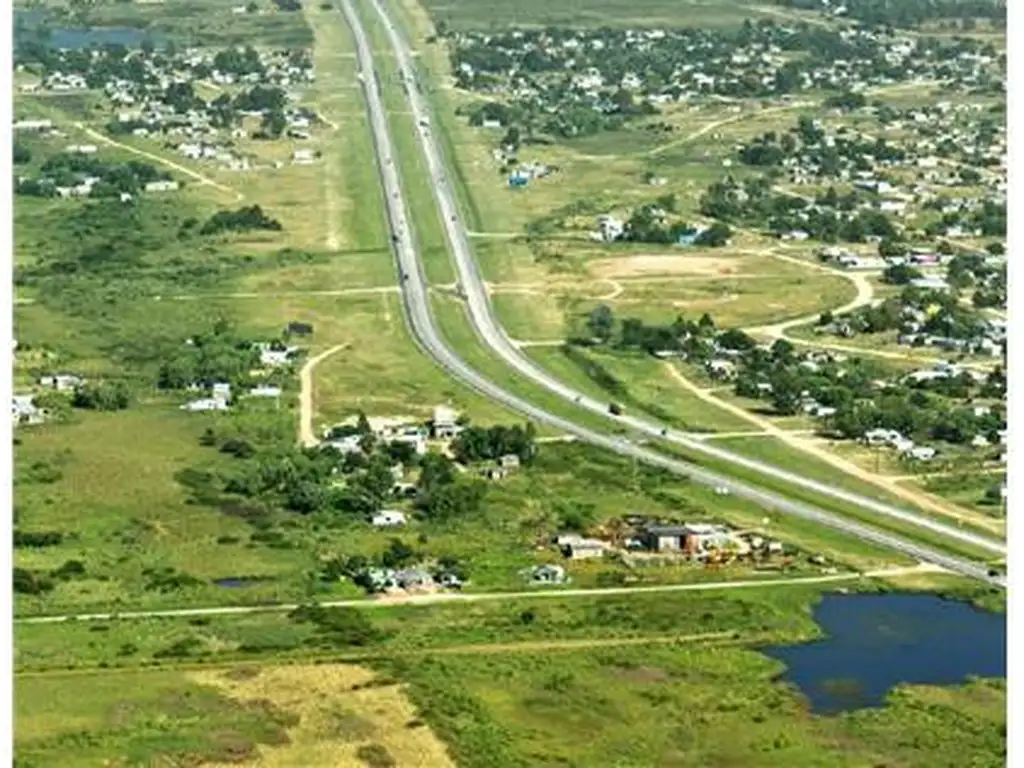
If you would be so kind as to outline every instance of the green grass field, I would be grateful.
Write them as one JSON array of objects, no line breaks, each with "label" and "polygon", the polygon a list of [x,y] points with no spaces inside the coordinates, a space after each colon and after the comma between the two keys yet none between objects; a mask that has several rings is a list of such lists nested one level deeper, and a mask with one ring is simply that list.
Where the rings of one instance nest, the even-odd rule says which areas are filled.
[{"label": "green grass field", "polygon": [[678,3],[667,0],[646,0],[641,8],[623,0],[556,0],[550,3],[531,0],[509,4],[492,1],[474,2],[467,0],[427,0],[424,4],[435,20],[444,20],[454,29],[487,29],[514,26],[660,26],[737,26],[747,17],[770,18],[770,11],[760,11],[757,4],[740,0],[711,3],[700,0],[684,0]]},{"label": "green grass field", "polygon": [[450,744],[461,766],[559,766],[711,766],[740,765],[777,766],[933,765],[957,766],[965,754],[982,764],[1000,765],[1005,727],[1005,685],[982,681],[951,689],[907,687],[892,693],[887,707],[826,718],[808,716],[792,693],[772,682],[782,665],[749,650],[679,646],[675,647],[616,648],[508,655],[434,657],[425,661],[392,663],[387,668],[410,682],[410,693],[426,718]]}]

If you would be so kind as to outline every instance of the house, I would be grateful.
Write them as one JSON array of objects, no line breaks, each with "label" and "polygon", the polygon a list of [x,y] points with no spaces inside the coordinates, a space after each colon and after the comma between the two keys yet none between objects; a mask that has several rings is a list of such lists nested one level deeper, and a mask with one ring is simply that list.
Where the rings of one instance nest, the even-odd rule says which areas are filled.
[{"label": "house", "polygon": [[420,589],[428,588],[434,586],[434,581],[430,573],[422,569],[414,568],[410,568],[397,571],[394,575],[394,583],[400,588],[405,590]]},{"label": "house", "polygon": [[981,434],[976,434],[973,438],[970,443],[972,447],[981,448],[989,446],[990,444],[989,440],[985,436]]},{"label": "house", "polygon": [[721,379],[730,379],[735,377],[736,373],[736,366],[734,362],[727,360],[715,359],[707,362],[707,370],[712,378]]},{"label": "house", "polygon": [[300,322],[289,322],[285,330],[285,335],[307,336],[313,334],[313,327],[311,324]]},{"label": "house", "polygon": [[280,397],[282,391],[280,387],[265,385],[261,385],[253,388],[249,391],[250,396],[275,398]]},{"label": "house", "polygon": [[260,344],[256,346],[260,352],[260,364],[264,366],[275,367],[286,365],[290,363],[292,357],[297,351],[297,347],[287,347],[282,349],[276,348],[269,344]]},{"label": "house", "polygon": [[520,457],[516,454],[507,454],[502,456],[497,460],[500,467],[511,470],[512,469],[516,469],[520,467]]},{"label": "house", "polygon": [[229,400],[231,396],[231,386],[229,383],[221,382],[217,382],[212,385],[212,397],[215,399],[221,399],[225,401]]},{"label": "house", "polygon": [[177,181],[169,180],[158,180],[156,181],[147,182],[144,186],[144,191],[149,192],[160,192],[175,191],[179,189],[179,184]]},{"label": "house", "polygon": [[344,454],[358,453],[362,451],[362,435],[356,434],[346,436],[325,441],[325,445]]},{"label": "house", "polygon": [[78,376],[66,374],[59,374],[57,375],[45,376],[39,379],[39,385],[46,388],[53,389],[59,392],[65,392],[72,391],[84,384],[84,380]]},{"label": "house", "polygon": [[41,132],[53,130],[53,124],[52,120],[46,119],[40,119],[38,120],[22,120],[13,122],[13,130],[18,131]]},{"label": "house", "polygon": [[605,242],[612,242],[620,238],[624,231],[624,223],[613,217],[606,215],[598,216],[598,229],[597,238]]},{"label": "house", "polygon": [[70,145],[65,148],[65,152],[71,154],[95,154],[98,148],[94,145]]},{"label": "house", "polygon": [[431,424],[432,428],[432,432],[435,439],[449,439],[453,438],[461,431],[461,427],[457,423],[458,414],[453,410],[445,406],[437,406],[434,411],[433,419]]},{"label": "house", "polygon": [[211,411],[222,411],[227,410],[228,406],[225,400],[218,398],[204,398],[195,400],[181,406],[181,410],[185,410],[190,412]]},{"label": "house", "polygon": [[30,394],[24,395],[12,395],[12,420],[15,425],[33,425],[43,423],[45,416],[45,412],[37,407],[34,402],[34,396]]},{"label": "house", "polygon": [[557,565],[546,564],[534,567],[530,572],[533,583],[545,583],[562,584],[566,582],[566,576],[564,568]]},{"label": "house", "polygon": [[509,470],[500,466],[498,467],[488,467],[480,470],[480,475],[486,479],[491,480],[499,480],[508,476]]},{"label": "house", "polygon": [[679,551],[683,549],[685,539],[688,533],[687,527],[680,525],[646,525],[641,533],[640,538],[646,548],[655,551]]},{"label": "house", "polygon": [[929,461],[936,455],[937,450],[929,446],[918,446],[910,450],[905,454],[915,460],[922,461]]},{"label": "house", "polygon": [[556,544],[565,556],[574,560],[594,558],[603,556],[604,552],[609,549],[609,545],[602,540],[584,538],[576,534],[564,534],[556,537]]},{"label": "house", "polygon": [[463,581],[459,576],[453,573],[444,573],[438,578],[438,583],[441,587],[459,590],[463,587]]},{"label": "house", "polygon": [[935,276],[927,276],[913,279],[909,282],[912,287],[924,290],[947,291],[951,288],[944,278]]},{"label": "house", "polygon": [[682,246],[689,246],[694,245],[700,236],[705,230],[697,227],[692,227],[682,231],[678,234],[676,244]]},{"label": "house", "polygon": [[371,524],[375,527],[389,527],[404,526],[407,522],[405,514],[399,511],[389,510],[382,510],[374,515],[371,520]]},{"label": "house", "polygon": [[528,184],[530,176],[520,171],[514,171],[508,178],[508,183],[509,187],[518,188],[524,187]]},{"label": "house", "polygon": [[304,165],[313,163],[315,159],[315,153],[313,149],[307,148],[302,148],[294,150],[291,163]]}]

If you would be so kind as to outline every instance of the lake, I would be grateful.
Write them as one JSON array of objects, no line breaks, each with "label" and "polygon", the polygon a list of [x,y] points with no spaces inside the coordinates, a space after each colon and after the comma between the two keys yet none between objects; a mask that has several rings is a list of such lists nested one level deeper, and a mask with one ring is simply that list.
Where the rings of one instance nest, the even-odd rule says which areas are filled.
[{"label": "lake", "polygon": [[795,685],[808,700],[812,712],[822,714],[882,705],[890,689],[901,683],[943,685],[961,684],[969,677],[1006,677],[1006,614],[982,611],[968,604],[924,594],[887,594],[883,595],[826,595],[813,614],[827,637],[811,643],[761,648],[761,652],[786,664],[787,669],[781,679]]},{"label": "lake", "polygon": [[[120,45],[130,48],[137,48],[148,39],[156,45],[159,41],[159,37],[155,36],[143,29],[126,27],[65,28],[54,27],[51,31],[49,43],[52,47],[62,49],[74,49],[108,45]],[[30,31],[43,21],[43,14],[37,10],[26,10],[14,9],[15,33],[18,34],[18,23],[23,24],[26,31]]]}]

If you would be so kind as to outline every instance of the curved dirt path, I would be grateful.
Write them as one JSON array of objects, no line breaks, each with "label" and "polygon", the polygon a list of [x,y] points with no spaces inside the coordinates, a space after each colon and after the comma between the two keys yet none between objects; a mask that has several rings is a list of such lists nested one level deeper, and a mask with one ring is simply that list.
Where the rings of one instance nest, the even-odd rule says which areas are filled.
[{"label": "curved dirt path", "polygon": [[757,425],[767,434],[778,439],[787,445],[808,454],[857,479],[871,484],[921,508],[989,530],[1001,536],[1005,535],[1005,527],[1003,523],[954,504],[939,500],[930,495],[901,485],[893,479],[875,474],[822,448],[810,440],[780,428],[769,420],[751,412],[740,406],[717,397],[712,393],[697,386],[685,377],[679,369],[669,361],[665,366],[672,378],[691,393],[703,401]]},{"label": "curved dirt path", "polygon": [[317,365],[334,354],[350,347],[350,343],[343,343],[330,348],[307,360],[300,372],[300,397],[299,440],[302,447],[311,447],[319,443],[313,430],[314,396],[313,375]]},{"label": "curved dirt path", "polygon": [[[773,258],[795,264],[812,270],[837,276],[852,282],[857,292],[855,298],[843,305],[831,310],[835,315],[845,314],[861,307],[870,305],[876,302],[874,287],[869,279],[876,272],[854,272],[839,270],[773,251],[764,252]],[[772,324],[747,328],[748,333],[766,335],[774,339],[786,338],[788,329],[815,322],[821,313],[815,313]]]}]

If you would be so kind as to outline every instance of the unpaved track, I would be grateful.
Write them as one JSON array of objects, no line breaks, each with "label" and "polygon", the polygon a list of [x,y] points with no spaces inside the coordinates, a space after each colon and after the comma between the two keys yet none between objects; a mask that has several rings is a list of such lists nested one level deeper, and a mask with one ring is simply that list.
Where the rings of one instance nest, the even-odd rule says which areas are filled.
[{"label": "unpaved track", "polygon": [[161,156],[112,139],[79,122],[74,123],[75,128],[83,132],[96,140],[129,152],[136,154],[173,169],[205,185],[211,186],[219,190],[233,195],[239,200],[244,199],[244,195],[239,192],[193,170]]},{"label": "unpaved track", "polygon": [[350,347],[350,343],[343,343],[330,348],[307,360],[300,372],[300,404],[299,437],[300,444],[305,447],[313,447],[319,442],[313,430],[314,404],[314,373],[318,364],[333,355]]},{"label": "unpaved track", "polygon": [[[862,573],[849,573],[779,579],[770,577],[763,579],[646,586],[576,589],[540,589],[517,592],[408,594],[377,600],[359,599],[321,602],[322,607],[387,608],[392,606],[555,598],[583,598],[636,594],[727,590],[836,583],[864,578],[886,578],[918,573],[940,573],[942,569],[930,564],[920,564],[915,566],[886,568]],[[15,618],[15,624],[50,624],[76,620],[93,621],[253,614],[290,612],[300,606],[291,604],[243,605],[201,608],[192,608],[114,613],[71,614]]]},{"label": "unpaved track", "polygon": [[819,446],[812,441],[789,430],[782,429],[767,419],[698,387],[684,376],[678,367],[667,361],[664,365],[674,380],[701,400],[755,424],[763,430],[765,434],[776,438],[793,448],[808,454],[853,477],[871,484],[921,508],[992,531],[1000,536],[1005,535],[1005,527],[1002,522],[951,503],[941,501],[932,496],[900,484],[892,478],[875,474]]}]

